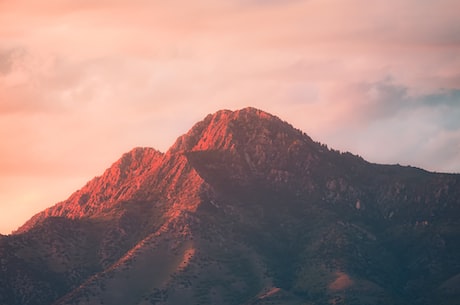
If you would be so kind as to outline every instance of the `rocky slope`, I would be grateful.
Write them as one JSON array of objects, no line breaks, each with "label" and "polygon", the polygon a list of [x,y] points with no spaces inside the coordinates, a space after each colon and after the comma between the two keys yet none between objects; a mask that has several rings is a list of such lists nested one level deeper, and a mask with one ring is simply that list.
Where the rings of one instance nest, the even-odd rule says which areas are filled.
[{"label": "rocky slope", "polygon": [[458,285],[460,281],[460,175],[437,174],[410,167],[371,164],[354,155],[330,150],[276,117],[254,108],[247,108],[237,111],[224,110],[208,116],[184,135],[164,154],[150,148],[137,148],[126,154],[101,176],[95,178],[64,201],[34,216],[13,235],[0,237],[0,304],[242,304],[458,304],[460,300]]}]

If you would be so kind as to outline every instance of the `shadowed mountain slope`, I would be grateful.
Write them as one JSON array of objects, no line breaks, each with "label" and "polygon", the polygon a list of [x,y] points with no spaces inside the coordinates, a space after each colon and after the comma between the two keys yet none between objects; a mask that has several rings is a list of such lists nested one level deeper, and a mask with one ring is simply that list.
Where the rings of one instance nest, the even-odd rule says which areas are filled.
[{"label": "shadowed mountain slope", "polygon": [[34,216],[11,236],[0,236],[0,304],[140,304],[296,304],[458,304],[460,297],[458,287],[460,275],[460,175],[438,174],[411,167],[372,164],[354,155],[331,150],[274,116],[252,107],[236,111],[222,110],[205,118],[184,135],[164,154],[150,148],[137,148],[124,155],[101,176],[95,178],[64,201]]}]

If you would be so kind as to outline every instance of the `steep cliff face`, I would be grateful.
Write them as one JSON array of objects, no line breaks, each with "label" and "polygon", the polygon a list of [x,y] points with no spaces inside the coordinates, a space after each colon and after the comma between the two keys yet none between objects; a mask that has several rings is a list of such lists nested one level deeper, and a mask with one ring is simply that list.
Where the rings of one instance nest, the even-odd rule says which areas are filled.
[{"label": "steep cliff face", "polygon": [[164,154],[149,148],[137,148],[124,155],[101,176],[94,179],[66,200],[36,215],[12,236],[0,237],[0,304],[199,304],[454,304],[460,300],[456,286],[460,272],[460,245],[460,175],[436,174],[409,167],[370,164],[358,156],[330,150],[275,116],[253,108],[237,111],[223,110],[208,116],[184,135]]}]

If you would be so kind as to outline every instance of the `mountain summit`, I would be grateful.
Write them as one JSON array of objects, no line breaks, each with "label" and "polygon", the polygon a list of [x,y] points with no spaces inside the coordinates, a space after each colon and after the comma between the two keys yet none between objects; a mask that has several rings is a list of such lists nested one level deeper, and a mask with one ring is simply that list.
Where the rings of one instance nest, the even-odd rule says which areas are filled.
[{"label": "mountain summit", "polygon": [[459,302],[460,256],[460,175],[437,174],[410,167],[372,164],[354,155],[329,149],[275,116],[254,108],[246,108],[236,111],[222,110],[208,116],[179,138],[166,153],[150,148],[136,148],[125,154],[100,176],[93,179],[67,199],[35,215],[12,235],[0,237],[0,304],[10,305],[49,304],[59,305],[70,304],[233,304],[237,305],[292,304],[455,304]]},{"label": "mountain summit", "polygon": [[[198,162],[201,158],[206,164],[209,158],[235,158],[232,168],[222,168],[227,171],[222,176],[226,176],[237,170],[254,170],[258,167],[267,165],[267,155],[278,160],[272,160],[272,165],[277,161],[284,163],[289,150],[296,150],[295,146],[306,141],[314,145],[311,140],[287,123],[282,121],[278,118],[255,108],[246,108],[238,111],[222,110],[208,116],[202,121],[198,123],[186,134],[178,138],[175,144],[164,154],[152,148],[136,148],[125,154],[100,176],[93,179],[66,200],[36,215],[17,230],[15,234],[26,231],[47,218],[55,216],[73,219],[97,216],[108,212],[119,203],[135,199],[148,200],[153,196],[165,195],[174,188],[181,188],[184,186],[175,184],[189,174],[190,159]],[[165,183],[163,175],[167,177],[173,183]],[[240,173],[242,178],[252,173]],[[196,177],[196,183],[201,184],[200,177]],[[235,168],[236,164],[242,165],[242,168]],[[259,175],[267,174],[260,171]],[[272,176],[275,170],[271,168]],[[196,168],[191,171],[195,172]]]}]

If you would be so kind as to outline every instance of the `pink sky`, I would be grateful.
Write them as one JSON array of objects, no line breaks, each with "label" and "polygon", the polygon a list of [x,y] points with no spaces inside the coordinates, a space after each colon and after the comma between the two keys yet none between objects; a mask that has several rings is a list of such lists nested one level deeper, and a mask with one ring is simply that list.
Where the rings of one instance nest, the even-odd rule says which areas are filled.
[{"label": "pink sky", "polygon": [[358,154],[372,162],[408,164],[436,171],[460,172],[460,2],[456,0],[420,1],[309,0],[161,1],[76,1],[70,0],[0,1],[0,134],[3,140],[0,146],[0,233],[9,233],[38,211],[66,198],[91,178],[98,175],[125,152],[136,146],[149,146],[165,151],[175,139],[207,114],[224,108],[231,109],[254,106],[279,116],[330,147]]}]

